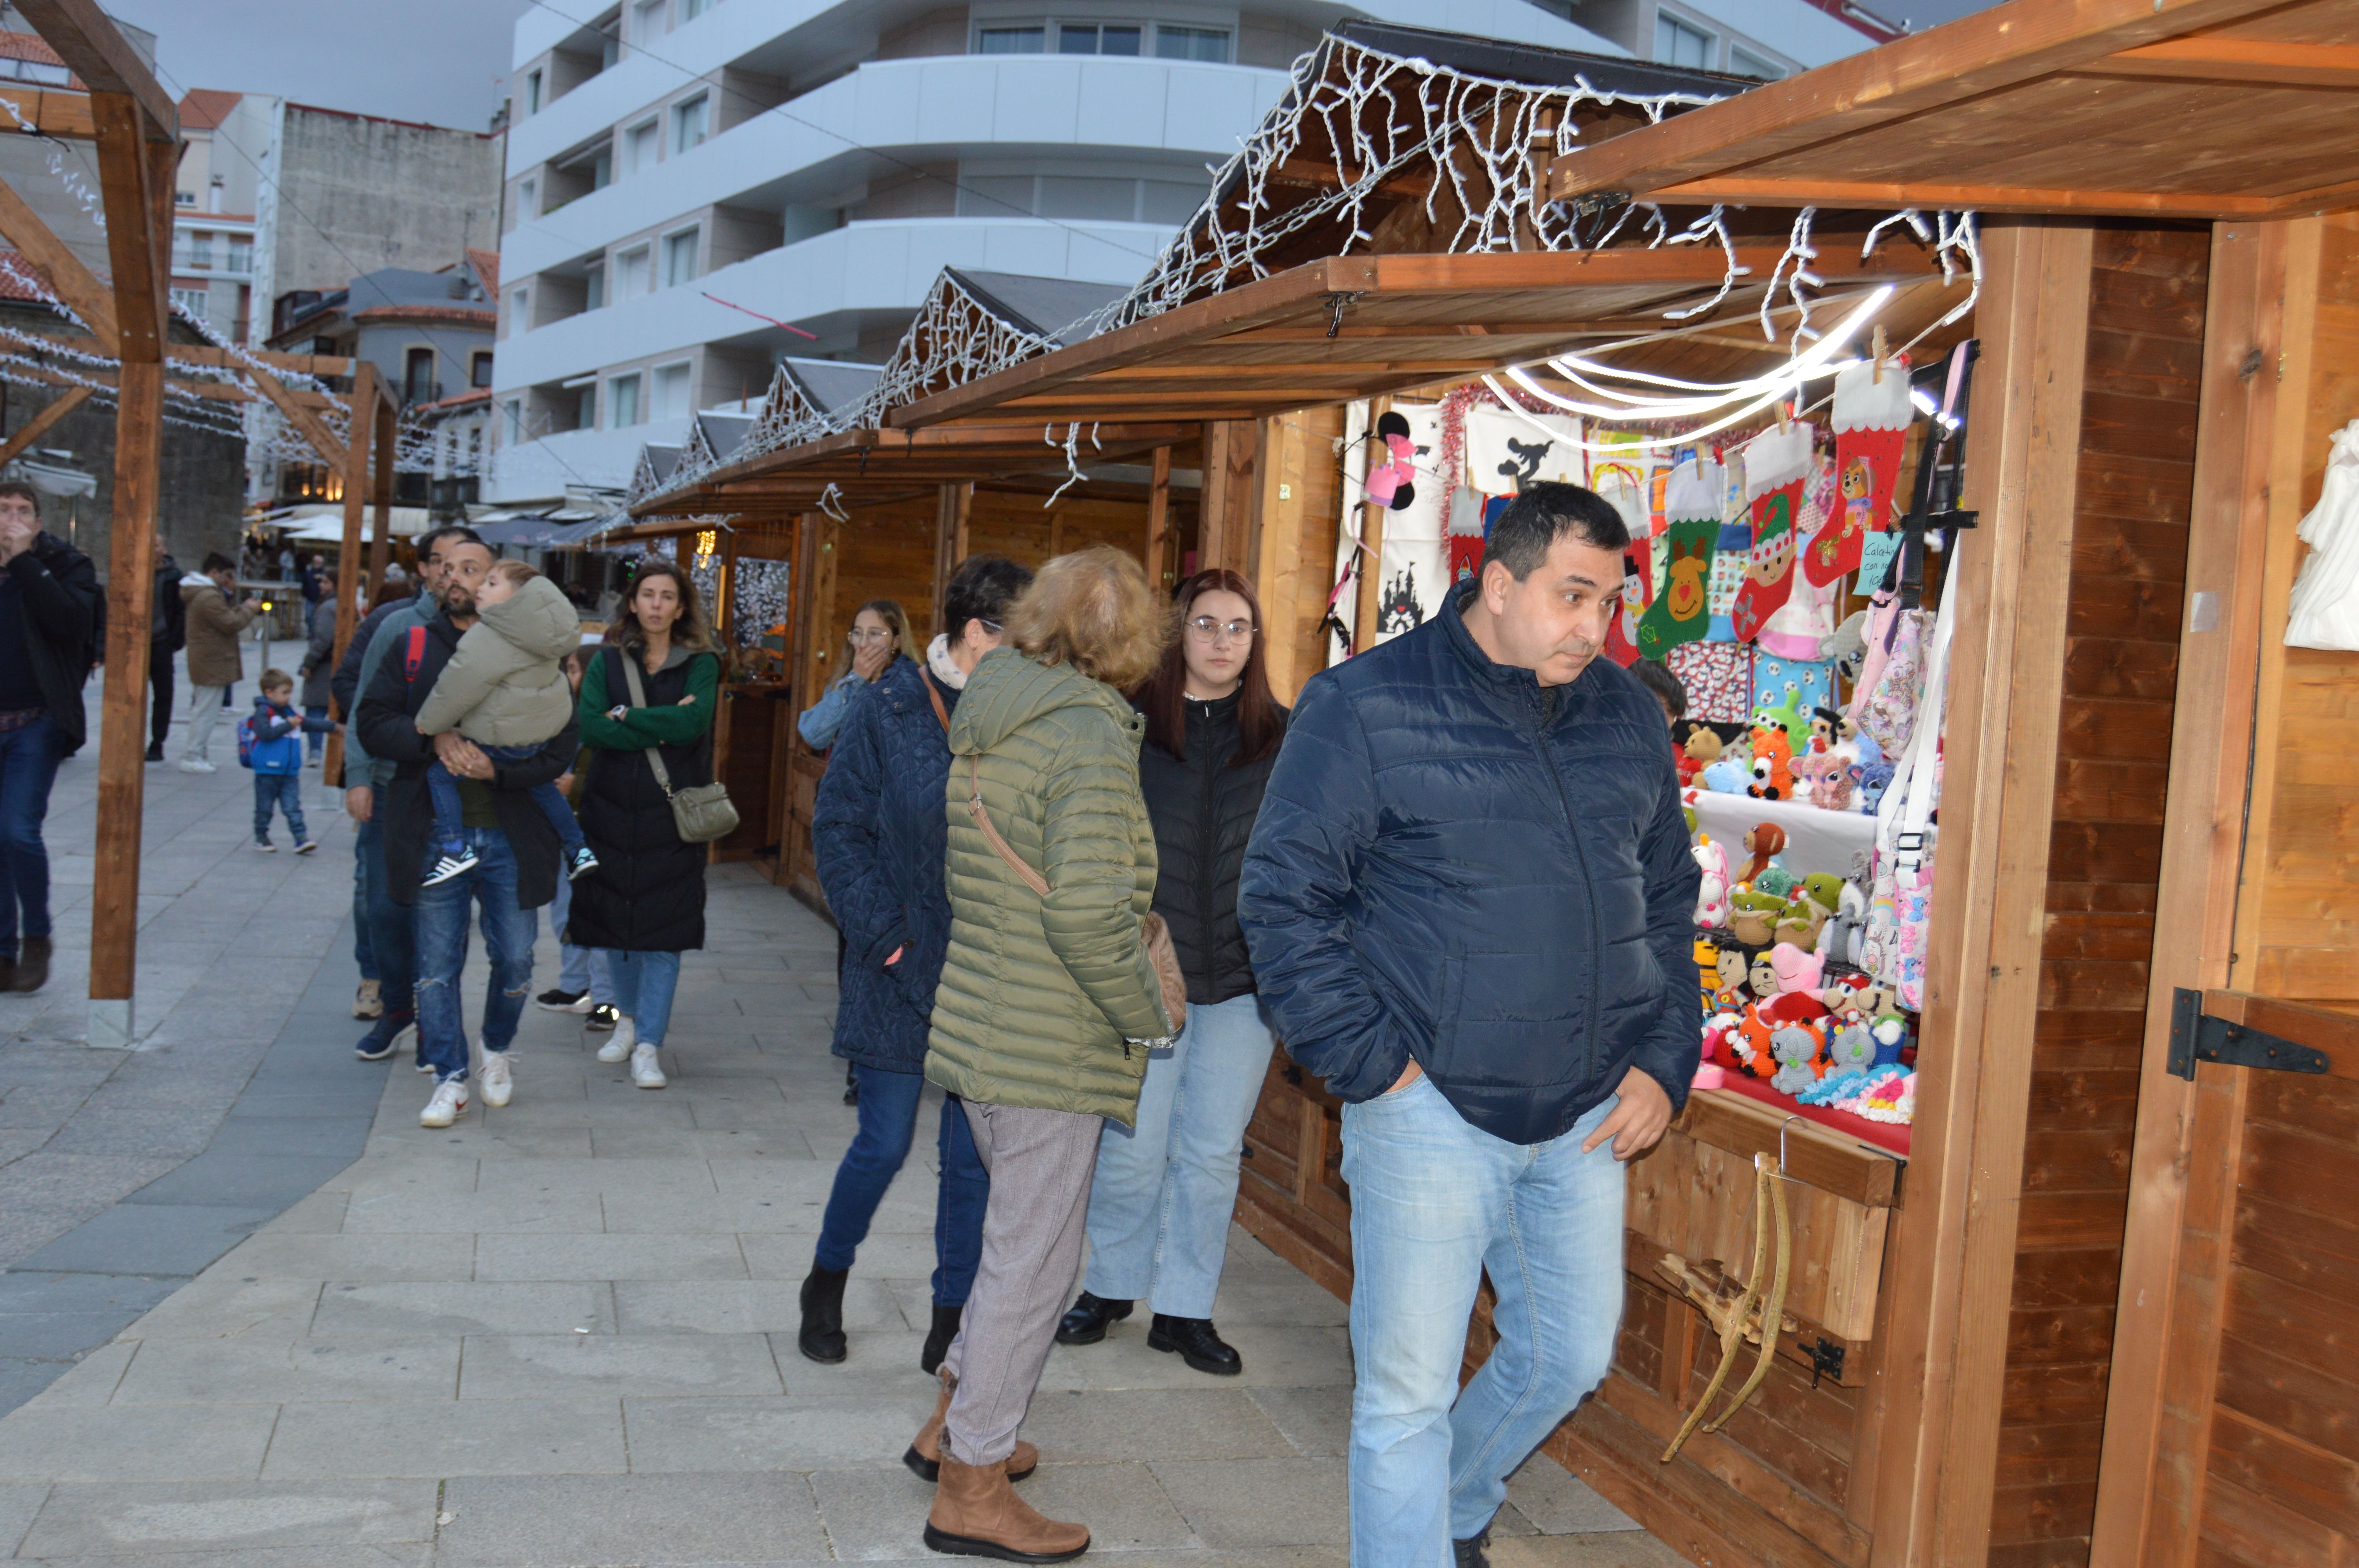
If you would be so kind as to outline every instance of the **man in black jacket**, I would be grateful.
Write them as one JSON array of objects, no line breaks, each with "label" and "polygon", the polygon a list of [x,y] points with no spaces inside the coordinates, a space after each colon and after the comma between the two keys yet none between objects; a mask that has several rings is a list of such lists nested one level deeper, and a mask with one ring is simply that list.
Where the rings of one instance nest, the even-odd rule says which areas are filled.
[{"label": "man in black jacket", "polygon": [[[459,543],[442,547],[441,611],[431,621],[408,631],[375,668],[359,702],[355,723],[372,757],[396,765],[382,799],[384,843],[390,896],[416,908],[416,989],[420,1054],[439,1079],[420,1125],[449,1127],[468,1106],[470,1054],[458,986],[466,954],[469,902],[474,902],[492,970],[484,1012],[484,1100],[495,1108],[508,1104],[513,1083],[507,1054],[529,990],[537,922],[530,912],[552,901],[560,870],[560,848],[555,829],[527,792],[567,773],[579,751],[578,727],[571,724],[525,762],[495,762],[452,730],[429,739],[419,733],[414,720],[465,631],[476,622],[475,594],[494,561],[490,549],[478,543]],[[424,773],[436,757],[459,779],[468,836],[479,860],[473,869],[428,889],[420,887],[433,815]]]},{"label": "man in black jacket", "polygon": [[49,864],[41,828],[59,762],[79,749],[87,736],[82,691],[91,668],[99,590],[90,558],[40,528],[38,493],[26,484],[0,481],[0,989],[36,991],[46,982],[51,954]]},{"label": "man in black jacket", "polygon": [[[1653,695],[1600,651],[1622,593],[1626,528],[1610,503],[1572,485],[1527,485],[1491,528],[1480,578],[1451,590],[1436,618],[1306,684],[1267,788],[1240,878],[1240,913],[1261,994],[1292,1056],[1344,1100],[1343,1173],[1352,1191],[1355,1384],[1349,1453],[1353,1568],[1476,1563],[1507,1476],[1606,1373],[1623,1300],[1624,1162],[1655,1143],[1685,1095],[1700,1059],[1690,926],[1698,885],[1666,726]],[[1458,1378],[1469,1317],[1486,1269],[1497,1292],[1495,1353],[1462,1392]]]},{"label": "man in black jacket", "polygon": [[151,612],[149,666],[151,692],[151,742],[145,758],[149,762],[164,762],[175,691],[174,654],[186,645],[186,606],[180,593],[182,568],[168,552],[162,553],[156,569]]}]

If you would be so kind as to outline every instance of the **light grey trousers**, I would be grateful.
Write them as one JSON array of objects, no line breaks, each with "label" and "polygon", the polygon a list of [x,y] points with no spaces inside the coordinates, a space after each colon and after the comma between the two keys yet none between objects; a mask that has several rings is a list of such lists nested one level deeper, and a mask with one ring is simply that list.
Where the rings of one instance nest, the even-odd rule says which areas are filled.
[{"label": "light grey trousers", "polygon": [[980,1467],[1007,1459],[1053,1344],[1055,1328],[1079,1279],[1087,1206],[1103,1119],[1096,1115],[994,1105],[962,1100],[982,1162],[991,1177],[979,1268],[945,1365],[957,1382],[945,1430],[946,1454],[959,1463]]}]

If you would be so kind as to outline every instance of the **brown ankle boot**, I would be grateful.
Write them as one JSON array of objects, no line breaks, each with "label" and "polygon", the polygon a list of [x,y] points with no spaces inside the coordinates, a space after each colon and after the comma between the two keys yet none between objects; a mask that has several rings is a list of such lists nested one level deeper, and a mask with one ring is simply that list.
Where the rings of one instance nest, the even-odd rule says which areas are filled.
[{"label": "brown ankle boot", "polygon": [[924,1545],[936,1552],[1022,1563],[1056,1563],[1077,1557],[1088,1551],[1091,1537],[1085,1526],[1044,1519],[1015,1492],[1003,1467],[966,1466],[945,1454],[940,1461],[940,1482],[923,1536]]},{"label": "brown ankle boot", "polygon": [[[938,1481],[941,1438],[956,1383],[946,1369],[939,1374],[941,1387],[935,1411],[904,1454],[904,1464],[920,1477],[929,1483]],[[1036,1446],[1019,1438],[1006,1465],[1010,1482],[1026,1479],[1038,1467],[1038,1454]]]}]

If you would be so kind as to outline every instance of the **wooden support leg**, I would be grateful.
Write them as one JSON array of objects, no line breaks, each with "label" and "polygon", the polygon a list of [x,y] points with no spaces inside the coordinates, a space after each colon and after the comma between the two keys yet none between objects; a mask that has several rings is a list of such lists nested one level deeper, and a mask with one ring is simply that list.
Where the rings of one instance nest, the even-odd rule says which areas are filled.
[{"label": "wooden support leg", "polygon": [[159,477],[164,366],[158,362],[125,362],[120,371],[107,609],[108,622],[102,716],[90,980],[89,1041],[92,1045],[125,1047],[136,1038],[133,1002],[147,720],[147,646],[155,572],[155,521]]}]

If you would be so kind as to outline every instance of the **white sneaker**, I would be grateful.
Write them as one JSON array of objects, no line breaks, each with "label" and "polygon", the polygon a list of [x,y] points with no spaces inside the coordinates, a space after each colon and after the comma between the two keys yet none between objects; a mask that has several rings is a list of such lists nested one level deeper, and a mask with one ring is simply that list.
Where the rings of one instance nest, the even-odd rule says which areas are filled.
[{"label": "white sneaker", "polygon": [[667,1080],[659,1066],[658,1049],[655,1045],[642,1043],[636,1045],[631,1054],[630,1071],[634,1084],[641,1089],[659,1089],[666,1087]]},{"label": "white sneaker", "polygon": [[484,1105],[493,1108],[505,1108],[510,1101],[513,1091],[512,1072],[508,1054],[504,1052],[486,1052],[479,1086]]},{"label": "white sneaker", "polygon": [[596,1053],[596,1059],[603,1063],[620,1063],[632,1056],[636,1042],[635,1021],[627,1015],[620,1017],[606,1041]]},{"label": "white sneaker", "polygon": [[179,770],[185,773],[212,774],[217,772],[215,765],[205,760],[198,758],[183,758],[178,764]]},{"label": "white sneaker", "polygon": [[465,1111],[468,1102],[467,1087],[456,1081],[445,1080],[438,1085],[431,1098],[421,1113],[419,1120],[422,1127],[439,1129],[451,1127]]}]

